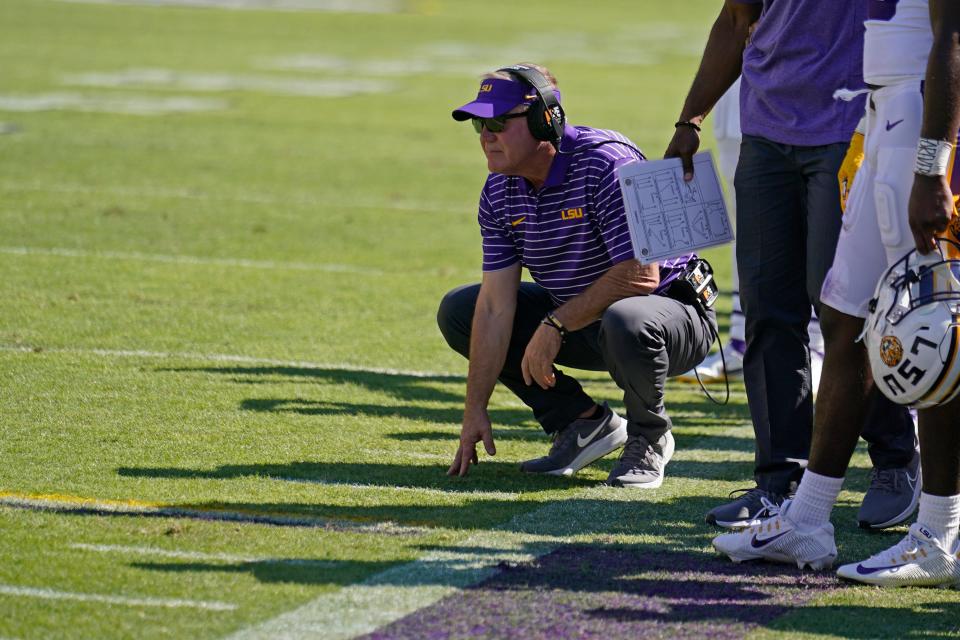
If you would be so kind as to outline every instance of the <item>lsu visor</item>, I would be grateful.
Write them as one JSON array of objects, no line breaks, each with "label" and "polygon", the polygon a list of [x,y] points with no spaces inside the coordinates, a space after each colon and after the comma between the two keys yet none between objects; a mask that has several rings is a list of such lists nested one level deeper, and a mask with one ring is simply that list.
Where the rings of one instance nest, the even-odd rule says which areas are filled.
[{"label": "lsu visor", "polygon": [[[511,80],[495,78],[482,80],[476,99],[454,110],[451,116],[458,121],[463,121],[473,118],[493,118],[504,114],[521,104],[528,104],[537,99],[537,94],[534,88],[524,83]],[[557,95],[559,101],[559,91],[554,91]]]}]

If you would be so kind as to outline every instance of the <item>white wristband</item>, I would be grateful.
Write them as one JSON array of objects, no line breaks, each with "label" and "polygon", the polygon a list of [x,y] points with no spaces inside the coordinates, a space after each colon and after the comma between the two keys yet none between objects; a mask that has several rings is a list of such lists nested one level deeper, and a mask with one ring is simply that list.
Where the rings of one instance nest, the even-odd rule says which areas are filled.
[{"label": "white wristband", "polygon": [[953,147],[948,141],[920,138],[917,147],[915,173],[927,176],[942,176],[946,175]]}]

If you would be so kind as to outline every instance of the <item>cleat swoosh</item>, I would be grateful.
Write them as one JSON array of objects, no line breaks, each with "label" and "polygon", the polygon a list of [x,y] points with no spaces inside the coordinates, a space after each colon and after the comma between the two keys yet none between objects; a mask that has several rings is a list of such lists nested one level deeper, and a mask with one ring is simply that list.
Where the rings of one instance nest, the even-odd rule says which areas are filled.
[{"label": "cleat swoosh", "polygon": [[879,571],[896,569],[907,565],[904,564],[894,565],[886,567],[866,567],[861,564],[857,564],[856,570],[859,575],[870,575],[879,572]]},{"label": "cleat swoosh", "polygon": [[758,539],[756,535],[753,536],[751,540],[751,546],[754,548],[761,548],[785,535],[791,531],[785,531],[783,532],[771,537],[763,539]]}]

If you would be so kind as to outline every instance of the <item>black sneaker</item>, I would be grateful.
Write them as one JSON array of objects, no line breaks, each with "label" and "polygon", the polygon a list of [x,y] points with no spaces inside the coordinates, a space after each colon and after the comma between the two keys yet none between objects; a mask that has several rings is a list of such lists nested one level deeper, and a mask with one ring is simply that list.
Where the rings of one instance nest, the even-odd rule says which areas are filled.
[{"label": "black sneaker", "polygon": [[768,506],[773,505],[780,506],[786,496],[769,492],[758,487],[753,488],[737,490],[730,494],[731,498],[738,493],[743,494],[732,501],[714,508],[708,512],[705,519],[707,523],[717,526],[730,529],[739,529],[755,526],[767,515]]},{"label": "black sneaker", "polygon": [[556,434],[548,456],[522,462],[520,471],[563,476],[569,476],[598,459],[621,447],[627,441],[626,421],[615,413],[604,402],[602,415],[596,419],[578,419]]},{"label": "black sneaker", "polygon": [[653,489],[661,486],[664,478],[664,470],[666,465],[672,457],[675,447],[675,442],[671,432],[669,430],[653,444],[642,436],[638,435],[629,437],[617,465],[610,473],[606,483],[611,486]]},{"label": "black sneaker", "polygon": [[918,506],[921,489],[920,455],[917,451],[907,467],[879,470],[875,468],[871,471],[870,484],[858,513],[858,522],[860,527],[866,529],[883,529],[894,526],[910,518]]}]

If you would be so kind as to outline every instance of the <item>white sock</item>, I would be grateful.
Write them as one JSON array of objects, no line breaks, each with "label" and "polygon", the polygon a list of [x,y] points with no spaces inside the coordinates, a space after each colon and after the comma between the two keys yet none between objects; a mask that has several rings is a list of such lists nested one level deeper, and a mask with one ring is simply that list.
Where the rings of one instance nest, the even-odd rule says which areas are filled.
[{"label": "white sock", "polygon": [[805,471],[789,511],[790,519],[806,528],[819,526],[829,522],[830,514],[841,490],[844,478],[833,478],[815,473],[809,470]]},{"label": "white sock", "polygon": [[936,496],[921,492],[917,522],[925,527],[940,543],[948,552],[952,550],[958,536],[958,526],[960,526],[960,495],[946,496]]}]

